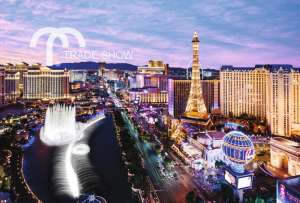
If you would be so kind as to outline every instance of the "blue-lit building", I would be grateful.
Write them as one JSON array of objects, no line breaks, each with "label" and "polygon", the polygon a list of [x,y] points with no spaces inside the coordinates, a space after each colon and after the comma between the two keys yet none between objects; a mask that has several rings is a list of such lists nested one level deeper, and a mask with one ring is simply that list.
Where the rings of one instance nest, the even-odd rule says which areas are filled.
[{"label": "blue-lit building", "polygon": [[231,132],[225,135],[223,139],[222,149],[230,166],[232,170],[238,173],[243,173],[244,171],[244,165],[246,164],[254,158],[255,153],[254,146],[251,140],[248,136],[241,132],[237,131],[231,131]]},{"label": "blue-lit building", "polygon": [[239,197],[241,203],[243,199],[243,190],[252,188],[253,178],[253,172],[244,169],[244,166],[254,158],[255,153],[254,146],[251,140],[248,136],[241,132],[237,131],[232,131],[225,135],[223,139],[222,150],[225,156],[225,161],[227,165],[225,172],[224,177],[228,184],[229,184],[238,192]]}]

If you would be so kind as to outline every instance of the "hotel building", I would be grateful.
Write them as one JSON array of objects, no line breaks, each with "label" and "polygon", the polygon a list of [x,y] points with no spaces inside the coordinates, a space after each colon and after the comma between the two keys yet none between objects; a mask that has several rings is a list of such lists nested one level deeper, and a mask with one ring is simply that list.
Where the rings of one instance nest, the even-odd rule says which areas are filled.
[{"label": "hotel building", "polygon": [[149,60],[148,65],[139,67],[137,69],[138,74],[161,74],[168,75],[168,70],[169,68],[168,64],[164,64],[163,61],[153,60]]},{"label": "hotel building", "polygon": [[[175,118],[178,118],[184,113],[189,95],[191,83],[191,80],[173,79],[169,79],[168,82],[168,114]],[[218,109],[219,108],[220,100],[220,81],[216,79],[212,80],[201,80],[202,89],[202,93],[207,110],[210,112],[214,109]]]},{"label": "hotel building", "polygon": [[85,70],[70,70],[69,72],[70,76],[70,80],[69,78],[70,83],[77,82],[85,82],[87,78],[87,71]]},{"label": "hotel building", "polygon": [[291,125],[292,131],[292,135],[295,135],[300,136],[300,69],[296,70],[293,70],[291,74],[292,75],[291,90],[291,97],[293,98],[292,101],[292,116],[293,114],[292,121],[292,127]]},{"label": "hotel building", "polygon": [[115,81],[119,81],[120,79],[124,77],[124,72],[116,69],[102,69],[101,72],[102,75],[99,76],[101,76],[107,80]]},{"label": "hotel building", "polygon": [[[5,71],[8,72],[20,72],[20,73],[22,76],[25,71],[26,73],[29,67],[29,64],[28,64],[24,62],[20,63],[18,63],[14,65],[14,64],[9,63],[5,65]],[[38,64],[36,64],[31,65],[34,66]],[[22,79],[21,82],[19,83],[22,83]],[[38,65],[40,65],[39,63]]]},{"label": "hotel building", "polygon": [[214,79],[212,80],[201,80],[202,89],[202,93],[207,110],[207,111],[211,113],[213,110],[218,109],[219,109],[220,105],[220,80]]},{"label": "hotel building", "polygon": [[261,118],[265,118],[266,116],[267,105],[266,101],[267,97],[267,85],[268,71],[263,68],[237,67],[229,66],[222,66],[220,75],[220,79],[221,87],[220,86],[221,107],[222,113],[226,115],[233,114],[234,116],[238,116],[243,113],[246,113]]},{"label": "hotel building", "polygon": [[126,71],[119,70],[115,68],[107,68],[107,64],[104,62],[100,62],[98,72],[98,76],[99,76],[106,79],[107,80],[115,81],[124,80],[125,78],[125,73]]},{"label": "hotel building", "polygon": [[187,104],[187,100],[189,95],[191,83],[191,80],[185,80],[169,79],[168,82],[168,114],[175,118],[179,118],[184,112]]},{"label": "hotel building", "polygon": [[163,91],[167,91],[168,75],[167,77],[168,71],[168,64],[165,64],[161,61],[150,60],[147,66],[144,66],[138,67],[137,71],[136,80],[136,84],[137,88],[150,87],[156,87]]},{"label": "hotel building", "polygon": [[270,165],[278,170],[273,171],[271,167],[271,171],[267,164],[267,169],[269,169],[271,173],[275,174],[275,176],[282,176],[286,175],[289,176],[293,176],[300,175],[300,143],[293,141],[280,137],[273,137],[275,138],[271,138],[270,143]]},{"label": "hotel building", "polygon": [[[24,78],[23,80],[24,76],[23,78],[24,73],[26,73],[29,67],[29,64],[28,64],[24,62],[20,63],[18,63],[14,65],[9,63],[7,64],[6,64],[5,68],[5,72],[9,74],[19,72],[19,85],[18,83],[19,87],[18,86],[20,93],[21,95],[23,91]],[[34,67],[38,65],[41,65],[39,64],[33,64],[32,66]]]},{"label": "hotel building", "polygon": [[167,93],[166,91],[162,91],[155,87],[150,87],[146,88],[133,88],[129,90],[129,98],[130,102],[138,103],[157,104],[167,104]]},{"label": "hotel building", "polygon": [[20,72],[5,72],[5,101],[8,102],[12,102],[16,101],[17,98],[20,97]]},{"label": "hotel building", "polygon": [[167,94],[168,75],[167,77],[168,69],[168,64],[164,64],[162,61],[150,60],[146,66],[142,66],[137,68],[137,73],[135,77],[134,85],[136,88],[129,89],[129,95],[130,101],[137,103],[163,104],[167,104],[168,99]]},{"label": "hotel building", "polygon": [[299,74],[300,70],[292,67],[291,65],[257,65],[254,67],[250,67],[246,68],[242,67],[222,66],[220,75],[221,97],[221,110],[223,114],[238,116],[244,113],[254,116],[258,118],[267,119],[269,125],[271,129],[272,134],[284,136],[299,135],[299,116]]},{"label": "hotel building", "polygon": [[45,67],[37,67],[39,68],[29,69],[24,75],[24,93],[23,98],[26,99],[65,99],[69,98],[69,72],[64,70],[53,70],[49,68]]},{"label": "hotel building", "polygon": [[137,81],[137,86],[138,88],[149,87],[156,87],[163,91],[166,91],[167,89],[168,77],[165,75],[153,74],[155,75],[148,75],[138,74],[136,75]]},{"label": "hotel building", "polygon": [[188,137],[187,142],[182,142],[181,146],[172,145],[172,150],[188,164],[194,169],[199,170],[204,167],[209,168],[214,168],[216,161],[225,161],[224,154],[221,147],[223,142],[223,138],[225,134],[224,132],[212,131],[205,131],[207,132],[196,133],[195,136]]}]

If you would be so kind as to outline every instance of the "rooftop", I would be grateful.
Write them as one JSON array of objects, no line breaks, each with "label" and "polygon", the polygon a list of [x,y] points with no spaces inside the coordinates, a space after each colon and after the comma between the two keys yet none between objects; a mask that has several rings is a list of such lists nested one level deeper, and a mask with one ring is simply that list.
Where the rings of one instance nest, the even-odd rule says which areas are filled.
[{"label": "rooftop", "polygon": [[292,141],[282,137],[275,137],[271,139],[271,143],[274,142],[272,143],[277,143],[281,145],[283,145],[289,147],[300,149],[300,143],[298,143],[294,141]]},{"label": "rooftop", "polygon": [[270,72],[275,72],[282,71],[285,73],[289,73],[293,71],[298,72],[300,72],[300,68],[293,67],[292,65],[288,64],[258,64],[253,67],[235,67],[231,65],[224,65],[221,67],[221,71],[252,71],[256,69],[265,69],[269,71]]},{"label": "rooftop", "polygon": [[217,140],[222,140],[225,135],[225,133],[221,131],[209,131],[208,133],[207,131],[208,137],[209,135],[212,139]]},{"label": "rooftop", "polygon": [[156,87],[144,87],[142,88],[132,88],[128,91],[131,92],[138,92],[153,93],[163,92],[165,91],[160,91],[160,89]]},{"label": "rooftop", "polygon": [[198,150],[200,149],[198,149],[192,145],[188,143],[183,143],[182,146],[183,151],[190,157],[196,157],[200,155],[202,153]]}]

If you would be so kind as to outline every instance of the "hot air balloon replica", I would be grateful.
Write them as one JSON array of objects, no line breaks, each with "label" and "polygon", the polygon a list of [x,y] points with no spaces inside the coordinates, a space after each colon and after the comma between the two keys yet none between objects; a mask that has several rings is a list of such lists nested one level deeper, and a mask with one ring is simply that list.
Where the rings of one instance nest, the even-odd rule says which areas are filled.
[{"label": "hot air balloon replica", "polygon": [[226,161],[227,165],[225,172],[225,180],[236,189],[239,195],[240,202],[243,200],[243,190],[252,188],[253,176],[253,172],[251,171],[245,170],[245,165],[251,161],[254,158],[255,154],[254,144],[248,136],[243,133],[239,131],[232,131],[225,135],[223,139],[222,150],[225,156]]}]

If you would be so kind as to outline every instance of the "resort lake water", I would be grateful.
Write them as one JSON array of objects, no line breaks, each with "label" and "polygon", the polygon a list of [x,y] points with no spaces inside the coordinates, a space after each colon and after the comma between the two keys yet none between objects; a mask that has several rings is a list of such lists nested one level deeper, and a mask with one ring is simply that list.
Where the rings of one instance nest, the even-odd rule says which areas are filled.
[{"label": "resort lake water", "polygon": [[[102,196],[110,203],[132,203],[131,191],[127,182],[127,175],[123,169],[121,158],[121,152],[117,142],[113,126],[112,116],[107,115],[105,119],[97,123],[89,129],[87,133],[90,133],[89,142],[90,150],[89,157],[95,173],[97,174],[98,178],[97,184],[87,185],[87,189],[83,189],[84,193],[93,193],[97,195]],[[75,202],[77,201],[67,196],[57,195],[53,177],[53,170],[55,162],[54,159],[58,147],[50,147],[43,144],[37,135],[34,140],[31,146],[26,147],[24,155],[23,171],[27,182],[31,189],[38,197],[41,200],[45,203],[67,203]]]}]

